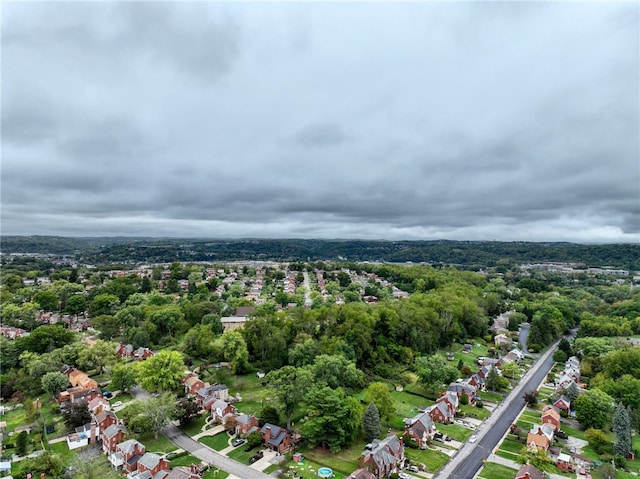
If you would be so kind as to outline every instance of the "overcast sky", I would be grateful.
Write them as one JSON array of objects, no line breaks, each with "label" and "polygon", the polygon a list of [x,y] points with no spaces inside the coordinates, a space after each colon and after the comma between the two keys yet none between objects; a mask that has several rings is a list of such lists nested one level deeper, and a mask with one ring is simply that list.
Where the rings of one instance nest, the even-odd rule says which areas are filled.
[{"label": "overcast sky", "polygon": [[640,238],[640,8],[638,2],[445,2],[375,3],[49,2],[5,2],[1,7],[2,233],[95,236],[253,237],[508,240],[602,242],[637,242]]}]

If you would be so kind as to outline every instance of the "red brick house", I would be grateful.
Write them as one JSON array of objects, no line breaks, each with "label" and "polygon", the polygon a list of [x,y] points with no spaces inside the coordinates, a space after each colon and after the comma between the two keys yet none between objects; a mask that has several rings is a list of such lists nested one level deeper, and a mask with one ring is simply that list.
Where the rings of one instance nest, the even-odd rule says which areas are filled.
[{"label": "red brick house", "polygon": [[278,426],[268,423],[266,423],[260,430],[265,447],[282,454],[291,448],[292,444],[291,436],[287,430]]},{"label": "red brick house", "polygon": [[369,471],[377,479],[381,479],[394,472],[398,472],[400,465],[404,463],[404,448],[403,443],[397,436],[392,434],[381,440],[376,439],[371,443],[366,445],[365,450],[359,458],[359,466]]},{"label": "red brick house", "polygon": [[429,407],[426,411],[432,421],[444,424],[450,423],[453,419],[455,415],[452,411],[449,403],[445,401],[441,401]]},{"label": "red brick house", "polygon": [[[434,423],[429,414],[426,411],[425,413],[421,413],[412,418],[405,419],[405,436],[416,442],[416,443],[420,449],[426,449],[429,441],[432,440],[436,432],[436,428]],[[446,404],[442,406],[446,408]]]},{"label": "red brick house", "polygon": [[155,476],[158,472],[170,469],[170,464],[168,460],[162,458],[158,455],[154,453],[147,452],[138,460],[137,467],[137,472],[140,473],[147,471],[152,475],[150,476]]},{"label": "red brick house", "polygon": [[[120,464],[126,472],[135,472],[137,469],[137,464],[139,460],[146,452],[145,446],[136,440],[131,439],[116,445],[116,452],[111,457],[116,456],[116,459],[119,459]],[[111,463],[115,466],[114,462]]]},{"label": "red brick house", "polygon": [[259,429],[259,422],[257,417],[252,415],[242,414],[236,415],[236,425],[235,429],[236,435],[239,435],[245,437],[252,432]]},{"label": "red brick house", "polygon": [[205,387],[205,383],[195,374],[191,373],[184,381],[183,383],[186,395],[191,396],[196,396],[198,391]]},{"label": "red brick house", "polygon": [[561,419],[560,415],[556,409],[552,406],[546,406],[543,410],[541,417],[541,421],[543,424],[547,424],[553,427],[556,431],[560,430],[561,424]]},{"label": "red brick house", "polygon": [[543,474],[538,469],[531,465],[523,465],[518,471],[514,479],[543,479]]},{"label": "red brick house", "polygon": [[111,425],[118,423],[118,419],[114,413],[108,410],[105,410],[95,415],[95,421],[101,431],[103,431]]},{"label": "red brick house", "polygon": [[555,407],[559,410],[565,411],[567,413],[571,412],[570,411],[570,400],[565,396],[563,395],[554,400],[553,405]]},{"label": "red brick house", "polygon": [[110,454],[116,451],[116,446],[122,442],[126,433],[125,427],[119,424],[111,424],[105,429],[101,431],[102,444],[103,452],[106,454]]}]

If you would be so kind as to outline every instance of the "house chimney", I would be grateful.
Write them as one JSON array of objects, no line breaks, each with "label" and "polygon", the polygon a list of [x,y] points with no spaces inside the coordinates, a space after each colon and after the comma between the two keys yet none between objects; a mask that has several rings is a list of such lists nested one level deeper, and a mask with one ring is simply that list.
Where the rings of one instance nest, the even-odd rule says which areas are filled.
[{"label": "house chimney", "polygon": [[265,431],[265,436],[264,441],[267,442],[269,441],[271,434],[271,428],[270,426],[266,426]]},{"label": "house chimney", "polygon": [[96,442],[96,423],[92,421],[90,425],[90,443],[92,444]]}]

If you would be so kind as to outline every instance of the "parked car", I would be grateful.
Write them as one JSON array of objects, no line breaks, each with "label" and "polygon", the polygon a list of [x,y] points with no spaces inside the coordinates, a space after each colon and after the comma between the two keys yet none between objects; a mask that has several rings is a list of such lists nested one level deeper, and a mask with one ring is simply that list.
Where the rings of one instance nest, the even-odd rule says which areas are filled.
[{"label": "parked car", "polygon": [[477,434],[476,436],[475,434],[471,436],[468,441],[471,443],[475,443],[477,440]]},{"label": "parked car", "polygon": [[235,447],[239,446],[245,443],[246,442],[245,439],[241,438],[239,438],[232,441],[232,446]]},{"label": "parked car", "polygon": [[262,451],[260,451],[250,458],[250,463],[253,463],[263,458],[264,454],[264,452]]},{"label": "parked car", "polygon": [[111,405],[113,406],[111,407],[121,407],[123,405],[122,401],[117,401]]},{"label": "parked car", "polygon": [[419,468],[418,467],[414,465],[411,465],[406,468],[408,471],[415,472],[419,472]]},{"label": "parked car", "polygon": [[411,478],[413,477],[408,474],[403,472],[399,472],[398,474],[398,478],[401,479],[413,479]]}]

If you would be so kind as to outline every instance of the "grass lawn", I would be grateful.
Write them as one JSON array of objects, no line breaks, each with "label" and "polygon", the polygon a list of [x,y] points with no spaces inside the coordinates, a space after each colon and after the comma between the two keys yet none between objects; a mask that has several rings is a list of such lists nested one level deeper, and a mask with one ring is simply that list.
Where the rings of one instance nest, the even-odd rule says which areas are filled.
[{"label": "grass lawn", "polygon": [[480,408],[473,406],[467,405],[463,405],[458,409],[464,413],[468,417],[476,418],[482,420],[486,419],[490,414],[489,410],[484,408]]},{"label": "grass lawn", "polygon": [[147,452],[153,452],[161,454],[173,451],[178,447],[171,442],[171,441],[161,434],[158,435],[158,439],[154,439],[154,432],[148,432],[140,435],[137,439],[140,442],[145,445]]},{"label": "grass lawn", "polygon": [[524,446],[525,448],[525,444],[514,439],[510,438],[506,438],[500,445],[499,450],[511,452],[518,455]]},{"label": "grass lawn", "polygon": [[78,452],[70,450],[69,449],[65,440],[64,442],[60,442],[48,445],[48,450],[53,454],[58,455],[62,460],[64,464],[69,464]]},{"label": "grass lawn", "polygon": [[579,439],[586,440],[585,436],[584,435],[584,431],[576,429],[570,427],[565,424],[563,424],[561,428],[561,430],[570,436],[572,436]]},{"label": "grass lawn", "polygon": [[486,401],[494,402],[498,403],[502,401],[504,398],[502,394],[494,392],[488,391],[484,392],[481,392],[480,394],[483,400]]},{"label": "grass lawn", "polygon": [[358,468],[358,459],[364,450],[365,442],[361,441],[347,448],[342,449],[339,453],[335,454],[328,450],[318,449],[301,449],[300,451],[304,457],[320,465],[332,468],[336,472],[344,473],[344,476],[348,475]]},{"label": "grass lawn", "polygon": [[433,401],[421,396],[403,391],[403,392],[392,391],[391,395],[394,400],[396,410],[396,414],[390,422],[384,423],[396,430],[404,430],[404,418],[412,417],[418,414],[420,409],[429,405],[433,404]]},{"label": "grass lawn", "polygon": [[500,464],[488,462],[484,466],[480,472],[478,477],[486,479],[512,479],[515,475],[516,470],[502,465]]},{"label": "grass lawn", "polygon": [[225,431],[214,436],[204,436],[199,439],[199,442],[208,446],[217,451],[219,451],[225,448],[230,444],[228,444],[229,436]]},{"label": "grass lawn", "polygon": [[250,458],[258,452],[259,452],[260,448],[258,446],[250,450],[252,451],[246,451],[246,444],[244,444],[231,451],[227,456],[231,458],[246,465],[250,465]]},{"label": "grass lawn", "polygon": [[[291,461],[278,465],[269,466],[264,472],[269,473],[281,468],[286,470],[295,471],[299,477],[306,479],[316,479],[316,471],[321,467],[331,467],[326,464],[317,462],[311,459],[307,456],[304,456],[304,460],[298,463]],[[333,468],[331,468],[336,479],[344,479],[348,474],[344,473]]]},{"label": "grass lawn", "polygon": [[[200,459],[188,454],[176,458],[170,461],[171,467],[183,466],[187,467],[193,464],[197,464],[201,462]],[[223,479],[228,477],[228,473],[214,468],[208,471],[203,475],[203,479],[211,479],[218,478]]]},{"label": "grass lawn", "polygon": [[180,428],[186,435],[192,436],[201,432],[203,427],[206,423],[206,419],[209,415],[208,413],[203,415],[199,418],[195,420],[190,424],[186,426]]},{"label": "grass lawn", "polygon": [[496,455],[513,461],[517,461],[520,456],[519,454],[516,454],[499,449],[496,451]]},{"label": "grass lawn", "polygon": [[527,410],[528,411],[525,411],[521,414],[520,419],[521,419],[533,422],[540,421],[541,417],[541,415]]},{"label": "grass lawn", "polygon": [[7,412],[6,412],[0,416],[0,420],[7,422],[5,431],[10,432],[14,431],[16,427],[26,425],[26,412],[24,407],[20,407]]},{"label": "grass lawn", "polygon": [[433,473],[437,472],[449,459],[448,455],[440,451],[434,450],[424,450],[409,448],[405,448],[405,456],[411,460],[411,461],[423,464],[428,472]]},{"label": "grass lawn", "polygon": [[454,440],[462,442],[464,441],[473,434],[473,431],[466,427],[455,424],[437,424],[437,430],[453,438]]}]

